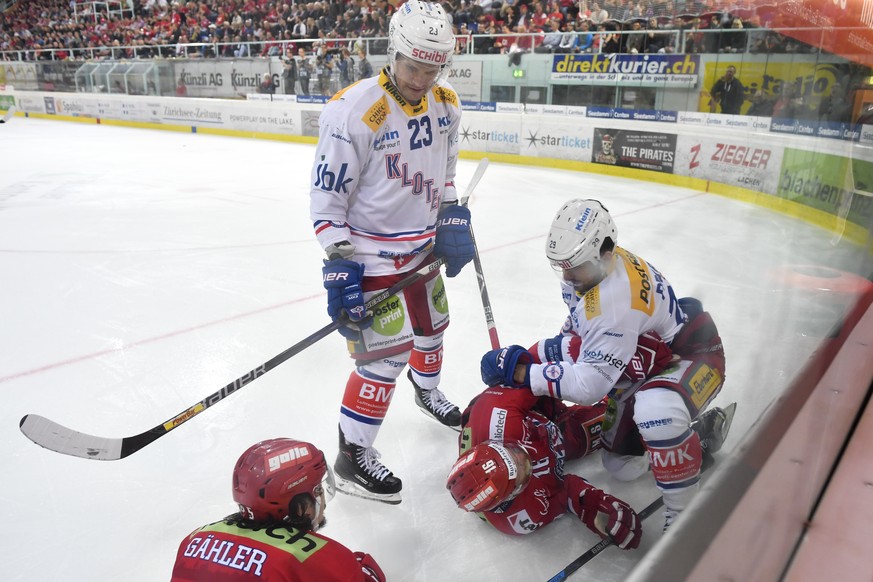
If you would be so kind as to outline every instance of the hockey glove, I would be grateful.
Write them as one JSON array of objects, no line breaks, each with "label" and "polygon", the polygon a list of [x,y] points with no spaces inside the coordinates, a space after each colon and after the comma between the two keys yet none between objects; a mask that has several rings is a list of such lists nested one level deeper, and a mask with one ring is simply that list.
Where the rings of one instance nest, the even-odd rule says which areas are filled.
[{"label": "hockey glove", "polygon": [[323,284],[328,294],[328,314],[334,321],[346,314],[350,322],[366,327],[370,321],[365,319],[367,315],[364,304],[364,296],[361,286],[364,270],[364,265],[351,260],[339,258],[325,260],[323,270]]},{"label": "hockey glove", "polygon": [[651,378],[666,369],[673,362],[673,354],[670,348],[660,337],[656,332],[652,331],[639,336],[638,340],[637,351],[631,359],[622,374],[622,378],[635,383]]},{"label": "hockey glove", "polygon": [[640,519],[631,507],[622,501],[589,484],[579,495],[578,501],[571,499],[570,504],[573,511],[588,528],[602,538],[610,538],[620,549],[634,549],[638,547],[642,536]]},{"label": "hockey glove", "polygon": [[[480,365],[482,380],[487,386],[495,386],[500,385],[517,388],[530,386],[530,364],[532,360],[531,354],[520,345],[513,345],[489,351],[482,357]],[[513,376],[517,365],[523,365],[525,369],[524,379],[522,383],[516,382]]]},{"label": "hockey glove", "polygon": [[446,206],[440,213],[436,226],[434,254],[437,258],[445,258],[446,270],[446,276],[451,278],[457,275],[467,263],[474,259],[475,247],[472,236],[470,222],[470,212],[468,208],[456,205]]},{"label": "hockey glove", "polygon": [[384,573],[372,557],[368,554],[361,552],[354,552],[354,554],[361,567],[364,577],[367,582],[385,582],[386,580]]}]

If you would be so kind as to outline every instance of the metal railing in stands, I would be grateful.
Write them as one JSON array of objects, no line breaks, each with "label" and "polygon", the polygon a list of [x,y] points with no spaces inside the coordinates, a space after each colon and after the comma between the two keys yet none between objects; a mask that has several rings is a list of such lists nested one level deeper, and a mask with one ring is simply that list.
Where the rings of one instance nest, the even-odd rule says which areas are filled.
[{"label": "metal railing in stands", "polygon": [[[68,48],[47,48],[0,51],[0,59],[5,61],[130,59],[145,58],[226,58],[283,56],[286,47],[304,48],[308,56],[314,55],[313,47],[320,39],[203,43],[189,43]],[[664,52],[677,53],[723,53],[771,52],[767,50],[759,50],[759,43],[763,44],[768,36],[777,35],[795,48],[791,51],[782,50],[778,52],[818,53],[818,49],[791,39],[767,28],[748,28],[738,31],[745,36],[742,47],[728,47],[726,39],[735,38],[738,33],[736,29],[702,30],[659,30],[660,34],[670,39]],[[458,41],[456,54],[508,54],[513,46],[526,53],[544,37],[541,33],[512,33],[491,35],[471,34],[467,42]],[[360,44],[368,54],[385,55],[388,43],[387,37],[333,39],[326,41],[326,46],[333,49],[347,48],[354,54],[354,48]],[[622,38],[620,45],[624,48],[632,35],[648,33],[643,28],[638,31],[619,31],[591,32],[592,36],[600,38],[601,42],[592,42],[592,46],[602,47],[604,37],[615,34]],[[824,36],[835,32],[820,28],[798,28],[793,31],[816,31],[824,42]],[[495,44],[499,39],[504,46],[498,49]],[[599,52],[599,48],[583,52]],[[490,48],[483,50],[488,44]]]}]

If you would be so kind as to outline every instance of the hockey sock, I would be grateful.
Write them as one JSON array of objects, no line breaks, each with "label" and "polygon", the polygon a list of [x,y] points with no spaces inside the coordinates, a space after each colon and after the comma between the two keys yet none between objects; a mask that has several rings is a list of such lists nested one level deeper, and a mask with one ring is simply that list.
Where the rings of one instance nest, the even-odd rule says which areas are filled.
[{"label": "hockey sock", "polygon": [[646,445],[649,452],[651,467],[657,486],[662,492],[665,504],[668,509],[679,510],[684,509],[697,489],[702,465],[702,452],[699,435],[689,428],[683,434],[671,439],[646,441]]},{"label": "hockey sock", "polygon": [[423,389],[428,390],[435,388],[439,385],[441,370],[443,351],[442,343],[430,348],[415,347],[410,355],[409,366],[412,373],[412,378],[415,383]]},{"label": "hockey sock", "polygon": [[396,379],[381,377],[369,372],[364,367],[359,367],[350,374],[345,390],[341,407],[340,426],[343,433],[348,441],[364,447],[370,447],[374,442],[379,429],[385,417],[394,393]]}]

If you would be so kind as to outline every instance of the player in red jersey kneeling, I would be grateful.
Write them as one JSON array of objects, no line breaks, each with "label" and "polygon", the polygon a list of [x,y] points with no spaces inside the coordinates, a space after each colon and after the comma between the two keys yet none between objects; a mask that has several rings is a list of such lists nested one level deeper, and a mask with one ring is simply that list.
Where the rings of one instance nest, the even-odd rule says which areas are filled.
[{"label": "player in red jersey kneeling", "polygon": [[325,524],[324,509],[335,492],[333,475],[325,460],[323,452],[310,443],[284,438],[276,438],[257,443],[244,452],[235,465],[233,476],[233,496],[240,510],[222,520],[196,529],[180,543],[171,580],[175,582],[202,582],[218,580],[269,580],[273,582],[317,582],[340,581],[385,582],[384,572],[369,554],[354,552],[339,543],[316,532]]}]

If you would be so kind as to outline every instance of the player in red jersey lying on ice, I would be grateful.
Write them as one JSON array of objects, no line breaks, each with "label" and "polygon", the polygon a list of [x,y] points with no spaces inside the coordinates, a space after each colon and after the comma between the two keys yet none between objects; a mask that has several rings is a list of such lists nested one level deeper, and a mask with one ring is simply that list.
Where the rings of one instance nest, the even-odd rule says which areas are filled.
[{"label": "player in red jersey lying on ice", "polygon": [[[624,502],[592,485],[581,477],[563,472],[564,461],[581,456],[599,448],[599,430],[606,405],[564,407],[560,401],[534,395],[528,390],[497,386],[487,389],[474,400],[465,412],[461,444],[463,453],[453,467],[447,480],[447,487],[460,508],[478,514],[503,533],[517,535],[531,533],[571,511],[592,531],[604,538],[610,536],[622,549],[633,549],[639,545],[641,534],[640,520],[634,510]],[[566,439],[561,428],[571,433]]]},{"label": "player in red jersey lying on ice", "polygon": [[[632,549],[638,547],[641,537],[641,523],[635,511],[623,501],[594,486],[579,476],[564,473],[563,462],[584,456],[600,448],[601,425],[606,412],[606,400],[592,406],[574,405],[568,407],[559,399],[534,396],[530,389],[495,386],[487,389],[473,400],[462,415],[461,454],[447,479],[447,487],[460,508],[477,513],[502,532],[513,535],[532,533],[569,511],[577,516],[589,529],[603,538],[610,536],[621,549]],[[672,359],[670,350],[655,333],[639,337],[640,347],[634,357],[636,365],[628,366],[627,380],[638,381],[669,364]],[[579,337],[560,336],[553,339],[543,340],[529,350],[534,360],[574,359],[582,344]]]},{"label": "player in red jersey lying on ice", "polygon": [[[449,474],[446,485],[459,507],[470,512],[475,512],[499,530],[510,535],[527,534],[545,526],[569,511],[602,538],[610,537],[622,549],[638,548],[641,536],[640,520],[635,512],[623,501],[601,490],[580,477],[563,471],[564,461],[580,458],[601,448],[602,423],[607,413],[607,398],[592,406],[577,405],[567,406],[563,401],[546,396],[536,397],[528,387],[516,388],[494,385],[472,400],[462,415],[461,455]],[[653,332],[638,337],[637,350],[622,375],[621,383],[638,384],[668,368],[675,359],[669,347]],[[539,342],[528,351],[534,364],[543,361],[566,361],[578,359],[582,342],[578,336],[570,333]],[[715,408],[690,425],[703,441],[714,441],[714,420],[720,410]]]}]

